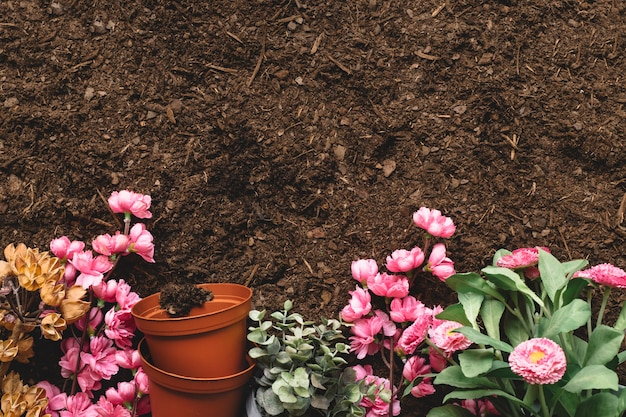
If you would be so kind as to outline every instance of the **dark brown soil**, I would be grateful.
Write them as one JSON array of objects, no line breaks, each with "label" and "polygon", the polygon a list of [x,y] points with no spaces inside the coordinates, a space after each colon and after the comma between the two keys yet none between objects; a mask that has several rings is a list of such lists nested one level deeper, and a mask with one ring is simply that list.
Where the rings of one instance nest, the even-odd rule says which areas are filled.
[{"label": "dark brown soil", "polygon": [[[146,222],[156,241],[156,264],[130,263],[124,273],[142,296],[158,291],[165,282],[238,282],[252,286],[256,308],[276,309],[289,297],[300,312],[313,318],[337,315],[353,286],[349,264],[356,258],[377,258],[381,264],[391,251],[420,243],[410,215],[421,206],[440,209],[458,224],[458,233],[449,240],[449,254],[460,272],[482,268],[496,249],[546,245],[559,259],[588,258],[591,264],[607,262],[626,268],[624,211],[626,204],[626,54],[626,3],[619,0],[437,1],[194,0],[68,1],[7,0],[0,2],[0,182],[1,247],[15,241],[45,248],[54,236],[88,239],[116,228],[102,197],[123,188],[152,195],[154,218]],[[427,305],[455,301],[443,283],[431,280],[417,283],[416,292]],[[402,415],[419,416],[423,405],[411,402]]]}]

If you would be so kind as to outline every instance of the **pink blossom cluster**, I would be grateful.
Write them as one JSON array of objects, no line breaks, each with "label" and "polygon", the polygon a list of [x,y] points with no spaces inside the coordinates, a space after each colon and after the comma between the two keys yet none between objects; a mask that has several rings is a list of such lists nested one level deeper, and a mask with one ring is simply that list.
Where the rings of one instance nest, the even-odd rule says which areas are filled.
[{"label": "pink blossom cluster", "polygon": [[539,259],[539,249],[544,251],[550,253],[549,247],[531,247],[529,248],[520,248],[513,250],[511,254],[505,255],[496,261],[496,266],[512,269],[519,269],[523,271],[525,277],[529,279],[535,279],[540,276],[540,272],[537,266]]},{"label": "pink blossom cluster", "polygon": [[90,293],[91,305],[89,312],[70,326],[61,342],[62,356],[59,361],[61,376],[70,382],[71,388],[66,392],[46,381],[37,384],[45,389],[49,400],[47,412],[53,417],[128,417],[150,413],[148,378],[142,369],[139,354],[135,347],[135,324],[130,309],[141,299],[122,278],[118,280],[109,277],[122,256],[135,253],[148,262],[153,262],[154,248],[152,236],[143,223],[130,224],[131,217],[151,218],[149,196],[126,190],[112,193],[108,201],[113,213],[125,213],[125,230],[113,233],[100,235],[91,242],[92,250],[85,250],[85,243],[81,241],[72,241],[65,235],[50,242],[51,252],[61,260],[65,267],[65,283],[68,288],[74,285],[82,287]]},{"label": "pink blossom cluster", "polygon": [[[462,324],[435,318],[443,309],[439,306],[429,308],[410,294],[411,284],[420,273],[432,275],[443,281],[455,273],[453,262],[446,256],[446,246],[442,243],[434,244],[427,260],[426,254],[430,241],[434,237],[448,238],[457,230],[452,220],[438,211],[423,207],[413,214],[414,223],[427,232],[423,248],[417,246],[409,250],[399,249],[392,252],[386,259],[386,271],[380,271],[377,262],[372,259],[359,259],[352,262],[351,269],[352,276],[358,283],[353,291],[349,292],[351,298],[341,312],[343,321],[351,323],[350,349],[360,361],[379,352],[386,358],[390,348],[398,360],[403,361],[403,368],[401,386],[411,384],[410,393],[415,397],[423,397],[435,393],[431,378],[425,375],[443,370],[454,352],[468,348],[471,343],[463,334],[453,331]],[[366,410],[368,416],[388,416],[390,404],[377,394],[373,397],[367,396],[361,404]],[[387,387],[392,385],[390,381],[373,375],[370,368],[359,365],[355,368],[359,380],[364,379],[369,384]],[[401,411],[397,389],[392,392],[392,412],[395,416]]]}]

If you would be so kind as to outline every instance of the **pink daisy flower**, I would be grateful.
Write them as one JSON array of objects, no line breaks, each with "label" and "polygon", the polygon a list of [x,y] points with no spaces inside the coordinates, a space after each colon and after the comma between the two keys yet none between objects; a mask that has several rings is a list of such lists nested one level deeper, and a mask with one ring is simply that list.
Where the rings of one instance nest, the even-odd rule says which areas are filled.
[{"label": "pink daisy flower", "polygon": [[[496,263],[497,266],[512,269],[519,269],[536,266],[538,262],[539,250],[538,252],[539,247],[534,247],[530,248],[521,248],[513,250],[511,254],[502,256]],[[547,252],[551,251],[546,247],[541,247],[541,249]]]},{"label": "pink daisy flower", "polygon": [[464,326],[462,324],[454,321],[445,321],[435,328],[431,328],[428,333],[431,341],[445,353],[452,353],[459,350],[467,349],[472,343],[465,335],[454,331],[454,330]]},{"label": "pink daisy flower", "polygon": [[603,285],[620,288],[626,288],[626,271],[623,270],[608,263],[604,263],[592,267],[585,270],[579,271],[574,274],[574,277],[590,278],[597,283]]},{"label": "pink daisy flower", "polygon": [[509,363],[512,371],[521,376],[528,384],[554,384],[562,378],[566,369],[566,358],[562,349],[558,344],[551,340],[546,338],[534,338],[518,344],[509,357]]}]

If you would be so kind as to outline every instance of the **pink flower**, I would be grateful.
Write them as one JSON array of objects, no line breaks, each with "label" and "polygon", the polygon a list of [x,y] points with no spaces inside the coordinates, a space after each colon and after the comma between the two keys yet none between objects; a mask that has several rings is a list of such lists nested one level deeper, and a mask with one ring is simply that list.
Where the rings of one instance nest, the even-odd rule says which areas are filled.
[{"label": "pink flower", "polygon": [[103,273],[109,271],[113,266],[113,265],[106,256],[102,255],[94,258],[91,250],[89,250],[84,252],[74,253],[71,263],[80,273],[76,280],[76,284],[81,286],[86,289],[93,285],[99,285],[104,276]]},{"label": "pink flower", "polygon": [[402,332],[397,344],[396,350],[401,356],[413,354],[416,349],[424,340],[426,336],[432,320],[432,316],[426,312],[420,316],[409,326]]},{"label": "pink flower", "polygon": [[429,347],[429,362],[432,369],[437,372],[440,372],[447,367],[448,363],[448,359],[450,354],[443,354],[433,347]]},{"label": "pink flower", "polygon": [[408,280],[405,276],[395,275],[391,275],[384,272],[375,275],[375,276],[368,279],[367,284],[368,288],[375,294],[382,297],[395,298],[402,298],[408,295],[409,291],[409,284]]},{"label": "pink flower", "polygon": [[350,350],[357,353],[357,359],[362,359],[368,355],[372,355],[378,352],[380,348],[377,336],[381,331],[384,336],[393,336],[395,333],[395,326],[384,312],[377,310],[374,316],[366,318],[362,318],[357,320],[351,330],[352,336],[350,338]]},{"label": "pink flower", "polygon": [[592,267],[585,270],[579,271],[574,274],[574,277],[581,277],[591,279],[601,285],[620,288],[626,288],[626,271],[623,270],[608,263],[604,263]]},{"label": "pink flower", "polygon": [[71,259],[75,253],[81,252],[85,248],[85,243],[80,241],[70,241],[68,237],[64,236],[52,240],[50,244],[50,249],[53,254],[60,259],[63,260]]},{"label": "pink flower", "polygon": [[469,347],[472,343],[466,336],[452,330],[454,330],[464,326],[460,323],[452,321],[445,321],[436,328],[431,328],[428,333],[432,342],[445,353],[452,353],[459,350],[463,350]]},{"label": "pink flower", "polygon": [[105,393],[106,397],[111,403],[115,405],[132,404],[134,400],[136,393],[136,388],[134,383],[125,381],[117,383],[117,388],[112,387],[107,389]]},{"label": "pink flower", "polygon": [[53,417],[59,417],[60,415],[59,411],[66,408],[67,394],[65,393],[61,393],[60,389],[56,386],[47,381],[41,381],[37,383],[37,387],[43,388],[46,392],[46,396],[48,399],[48,404],[45,413],[49,414]]},{"label": "pink flower", "polygon": [[89,334],[93,335],[95,333],[95,329],[99,326],[102,321],[103,317],[101,308],[96,307],[92,307],[89,312],[74,323],[77,328],[82,331],[85,329],[85,325],[86,321],[89,330]]},{"label": "pink flower", "polygon": [[430,235],[445,238],[452,236],[455,232],[456,228],[451,218],[443,216],[439,210],[431,210],[425,207],[422,207],[413,214],[413,222],[419,227],[427,231]]},{"label": "pink flower", "polygon": [[114,404],[105,397],[106,396],[101,396],[98,401],[94,407],[97,413],[97,417],[130,417],[131,415],[130,411],[120,404]]},{"label": "pink flower", "polygon": [[144,195],[127,190],[123,190],[118,192],[114,190],[108,200],[109,205],[114,213],[129,213],[138,218],[151,218],[152,214],[149,210],[151,203],[151,197],[148,195]]},{"label": "pink flower", "polygon": [[111,303],[116,301],[116,296],[118,283],[115,279],[110,279],[106,281],[102,281],[98,284],[91,287],[95,296],[103,301]]},{"label": "pink flower", "polygon": [[129,233],[130,243],[128,250],[130,252],[136,253],[142,257],[145,261],[153,263],[155,262],[153,258],[154,254],[154,250],[153,237],[150,232],[146,230],[145,225],[141,223],[137,223],[131,228]]},{"label": "pink flower", "polygon": [[355,290],[349,292],[352,297],[348,304],[341,310],[341,317],[348,322],[352,322],[362,317],[370,312],[372,307],[371,302],[371,296],[368,290],[362,288],[357,286]]},{"label": "pink flower", "polygon": [[558,344],[551,340],[546,338],[534,338],[523,342],[514,348],[509,357],[509,363],[512,371],[521,376],[528,384],[554,384],[562,378],[566,370],[566,358],[562,349]]},{"label": "pink flower", "polygon": [[135,349],[125,349],[123,350],[118,350],[115,355],[116,362],[120,367],[133,370],[139,368],[141,365],[141,361],[139,352]]},{"label": "pink flower", "polygon": [[[364,397],[359,405],[366,409],[366,417],[389,417],[389,402],[385,401],[381,396],[383,390],[387,393],[382,397],[389,397],[391,392],[395,392],[396,388],[392,388],[389,379],[372,376],[367,376],[366,381],[367,385],[376,387],[373,400],[368,396]],[[400,402],[397,398],[397,395],[392,395],[392,413],[394,417],[400,414],[401,408]]]},{"label": "pink flower", "polygon": [[418,246],[409,251],[402,249],[396,250],[389,256],[386,259],[386,266],[389,271],[394,272],[407,272],[417,268],[424,262],[424,254]]},{"label": "pink flower", "polygon": [[378,274],[378,266],[375,260],[371,259],[361,259],[352,262],[351,266],[351,270],[353,278],[362,284],[364,284],[371,278]]},{"label": "pink flower", "polygon": [[66,410],[60,412],[60,417],[99,417],[88,395],[84,392],[80,392],[72,396],[68,396],[66,404]]},{"label": "pink flower", "polygon": [[445,245],[441,243],[438,243],[434,245],[428,260],[428,264],[423,269],[438,277],[441,281],[445,281],[449,277],[455,273],[453,261],[450,258],[446,257],[446,249]]},{"label": "pink flower", "polygon": [[430,373],[430,366],[426,362],[425,358],[418,356],[411,356],[405,363],[403,369],[403,376],[406,380],[410,382],[419,376]]},{"label": "pink flower", "polygon": [[85,363],[86,367],[102,379],[108,380],[119,371],[119,367],[116,361],[116,354],[117,350],[113,346],[113,340],[101,336],[94,336],[89,343],[89,352],[81,352],[80,356],[83,363]]},{"label": "pink flower", "polygon": [[136,385],[138,390],[143,394],[149,394],[149,380],[147,374],[143,371],[142,367],[138,368],[134,378],[134,381]]},{"label": "pink flower", "polygon": [[115,300],[118,304],[120,310],[130,311],[133,306],[141,299],[137,293],[131,291],[131,287],[122,279],[120,279],[117,285],[115,297]]},{"label": "pink flower", "polygon": [[369,376],[373,376],[373,369],[371,365],[368,364],[364,365],[356,365],[351,368],[355,371],[356,377],[356,381],[359,381],[364,379]]},{"label": "pink flower", "polygon": [[513,250],[511,254],[505,255],[498,259],[496,263],[497,266],[512,269],[520,269],[538,265],[537,264],[539,255],[538,249],[540,248],[547,252],[551,251],[546,247],[534,247],[530,248],[521,248]]},{"label": "pink flower", "polygon": [[110,256],[127,252],[130,244],[130,237],[117,231],[115,235],[104,234],[97,237],[92,242],[92,246],[95,251],[103,255]]},{"label": "pink flower", "polygon": [[413,322],[423,315],[428,314],[428,310],[423,303],[412,296],[407,296],[403,298],[395,298],[391,301],[390,308],[390,316],[392,320],[398,323],[409,322]]},{"label": "pink flower", "polygon": [[79,370],[83,368],[83,363],[79,364],[80,358],[80,347],[78,341],[73,338],[67,338],[62,340],[61,344],[61,348],[64,353],[59,362],[61,369],[61,374],[65,379],[72,377],[75,373],[77,369]]},{"label": "pink flower", "polygon": [[132,344],[132,339],[134,336],[134,332],[136,328],[132,315],[129,310],[121,310],[117,311],[114,309],[110,309],[105,315],[105,333],[108,338],[114,341],[117,346],[123,349],[129,348]]},{"label": "pink flower", "polygon": [[464,408],[474,415],[480,417],[495,416],[499,416],[501,415],[493,405],[488,399],[470,399],[468,400],[462,400],[461,405]]}]

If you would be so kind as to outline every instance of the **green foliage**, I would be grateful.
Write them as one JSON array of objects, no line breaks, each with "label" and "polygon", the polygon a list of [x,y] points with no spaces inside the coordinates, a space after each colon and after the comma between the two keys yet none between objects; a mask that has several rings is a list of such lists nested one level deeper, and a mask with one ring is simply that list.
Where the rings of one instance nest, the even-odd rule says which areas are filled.
[{"label": "green foliage", "polygon": [[[621,393],[615,368],[626,359],[626,354],[621,351],[626,325],[626,308],[624,308],[613,326],[603,324],[602,305],[598,318],[592,320],[591,292],[600,289],[606,302],[611,288],[601,287],[588,278],[573,278],[574,273],[587,265],[586,261],[578,260],[561,263],[553,255],[540,249],[538,259],[539,278],[532,280],[525,279],[523,270],[514,270],[496,266],[497,259],[511,253],[503,250],[497,252],[491,265],[482,269],[482,274],[471,273],[457,274],[445,281],[458,295],[459,303],[448,307],[436,317],[460,322],[465,326],[455,330],[463,334],[474,343],[473,347],[458,354],[458,361],[438,374],[433,382],[438,385],[446,385],[452,388],[444,400],[456,402],[463,399],[476,399],[488,397],[503,415],[578,417],[593,415],[616,417],[626,412],[626,394]],[[550,338],[563,349],[567,359],[567,369],[562,379],[551,385],[532,385],[511,371],[507,358],[516,346],[530,338]],[[459,417],[468,415],[465,411],[453,403],[430,410],[429,417]]]},{"label": "green foliage", "polygon": [[309,415],[313,412],[323,416],[333,417],[364,416],[365,410],[359,406],[366,389],[362,383],[357,383],[354,371],[348,367],[345,357],[349,352],[349,346],[345,343],[341,329],[343,325],[337,320],[321,319],[321,323],[305,321],[301,315],[291,311],[294,305],[288,300],[284,303],[283,310],[271,313],[268,318],[265,310],[261,311],[253,310],[248,314],[253,323],[248,332],[248,340],[256,345],[249,350],[249,355],[257,361],[258,373],[255,380],[258,387],[256,393],[257,404],[266,416],[296,416]]}]

